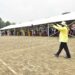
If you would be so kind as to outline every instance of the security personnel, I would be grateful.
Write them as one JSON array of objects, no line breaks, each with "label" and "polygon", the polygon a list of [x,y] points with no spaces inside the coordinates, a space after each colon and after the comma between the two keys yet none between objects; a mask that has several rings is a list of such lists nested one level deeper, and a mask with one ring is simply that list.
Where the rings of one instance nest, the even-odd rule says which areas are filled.
[{"label": "security personnel", "polygon": [[68,39],[68,28],[66,24],[67,23],[63,21],[60,26],[58,23],[57,25],[53,25],[53,28],[57,29],[60,33],[59,34],[59,40],[60,44],[58,52],[54,55],[57,57],[59,57],[60,52],[61,54],[62,49],[64,49],[66,53],[67,57],[65,58],[71,58],[71,56],[67,45]]}]

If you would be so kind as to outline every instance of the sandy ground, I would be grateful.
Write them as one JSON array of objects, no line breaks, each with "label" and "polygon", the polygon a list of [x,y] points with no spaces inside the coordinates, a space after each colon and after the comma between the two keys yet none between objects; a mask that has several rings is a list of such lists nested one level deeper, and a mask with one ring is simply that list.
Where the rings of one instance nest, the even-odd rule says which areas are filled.
[{"label": "sandy ground", "polygon": [[68,44],[71,54],[72,58],[71,59],[67,59],[65,58],[66,54],[65,55],[64,49],[62,52],[59,58],[56,58],[54,55],[54,54],[58,49],[59,44],[58,39],[59,38],[47,37],[33,37],[17,36],[4,36],[0,37],[0,75],[75,75],[75,38],[69,38],[69,40]]}]

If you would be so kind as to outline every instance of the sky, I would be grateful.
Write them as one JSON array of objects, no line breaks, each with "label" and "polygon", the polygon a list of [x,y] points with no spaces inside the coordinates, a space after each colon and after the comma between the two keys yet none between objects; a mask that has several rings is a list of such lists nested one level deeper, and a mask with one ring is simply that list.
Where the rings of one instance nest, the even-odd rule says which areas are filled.
[{"label": "sky", "polygon": [[0,16],[4,21],[8,21],[18,23],[22,23],[27,21],[38,20],[39,19],[52,17],[58,15],[60,15],[64,12],[74,12],[75,10],[75,0],[0,0]]}]

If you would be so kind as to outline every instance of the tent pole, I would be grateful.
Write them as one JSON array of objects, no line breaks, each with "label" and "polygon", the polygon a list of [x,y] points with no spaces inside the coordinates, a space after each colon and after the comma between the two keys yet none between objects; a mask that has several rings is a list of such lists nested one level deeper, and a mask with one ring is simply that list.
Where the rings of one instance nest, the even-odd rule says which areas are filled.
[{"label": "tent pole", "polygon": [[13,33],[14,37],[16,34],[15,27],[14,29],[14,35]]},{"label": "tent pole", "polygon": [[49,24],[47,25],[48,27],[48,38],[49,36]]}]

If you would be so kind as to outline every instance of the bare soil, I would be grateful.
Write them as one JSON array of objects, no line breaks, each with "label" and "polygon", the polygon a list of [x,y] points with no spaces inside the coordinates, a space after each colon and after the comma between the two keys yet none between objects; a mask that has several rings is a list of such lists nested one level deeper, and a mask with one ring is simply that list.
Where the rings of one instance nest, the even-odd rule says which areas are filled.
[{"label": "bare soil", "polygon": [[33,37],[17,36],[4,36],[0,37],[0,75],[75,75],[75,38],[69,38],[68,46],[71,54],[72,58],[68,59],[65,58],[66,54],[64,50],[62,52],[58,58],[53,55],[57,52],[57,51],[59,47],[59,45],[58,38],[56,37]]}]

